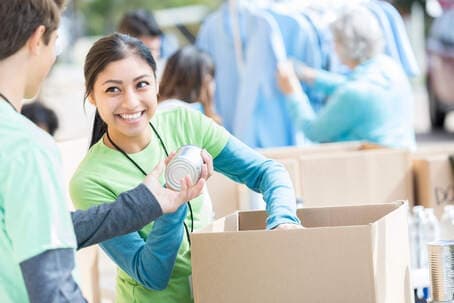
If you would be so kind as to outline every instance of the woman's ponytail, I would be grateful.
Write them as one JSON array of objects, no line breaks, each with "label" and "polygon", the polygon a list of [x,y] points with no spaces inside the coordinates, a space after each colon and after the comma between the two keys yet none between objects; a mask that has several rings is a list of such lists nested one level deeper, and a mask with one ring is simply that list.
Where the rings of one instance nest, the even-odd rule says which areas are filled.
[{"label": "woman's ponytail", "polygon": [[98,110],[96,110],[93,126],[91,139],[90,142],[90,148],[99,141],[106,132],[107,128],[107,124],[103,121],[98,112]]}]

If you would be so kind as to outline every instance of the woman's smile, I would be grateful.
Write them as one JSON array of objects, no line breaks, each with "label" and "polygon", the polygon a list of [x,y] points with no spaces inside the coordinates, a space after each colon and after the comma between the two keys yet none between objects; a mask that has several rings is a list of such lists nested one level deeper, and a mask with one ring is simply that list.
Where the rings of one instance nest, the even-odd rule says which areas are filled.
[{"label": "woman's smile", "polygon": [[129,113],[125,113],[115,114],[116,117],[128,123],[134,123],[140,121],[146,111],[147,110],[141,110],[143,111],[138,111]]}]

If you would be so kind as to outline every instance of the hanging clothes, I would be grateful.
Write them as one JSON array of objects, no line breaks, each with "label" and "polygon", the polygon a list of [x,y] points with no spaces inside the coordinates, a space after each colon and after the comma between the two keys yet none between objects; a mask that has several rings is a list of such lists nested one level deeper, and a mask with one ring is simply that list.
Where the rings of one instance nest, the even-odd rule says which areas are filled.
[{"label": "hanging clothes", "polygon": [[410,77],[414,77],[420,74],[420,70],[417,62],[416,57],[412,48],[406,31],[404,23],[401,16],[395,7],[385,1],[383,1],[373,0],[379,3],[378,4],[382,9],[386,16],[390,25],[391,30],[393,34],[393,40],[396,45],[399,57],[398,59],[407,75]]},{"label": "hanging clothes", "polygon": [[[347,76],[351,71],[339,62],[335,53],[327,15],[336,11],[339,7],[330,7],[322,4],[306,5],[298,9],[285,3],[263,5],[253,1],[237,1],[233,7],[232,2],[226,1],[220,8],[209,16],[201,27],[197,40],[197,45],[211,55],[216,67],[216,89],[215,102],[217,111],[220,115],[226,128],[236,136],[252,147],[266,147],[295,145],[295,129],[289,118],[289,114],[286,110],[285,98],[278,88],[276,81],[276,66],[284,60],[294,59],[314,68],[337,72]],[[364,3],[376,17],[384,33],[385,53],[400,63],[408,76],[418,75],[418,67],[400,16],[390,4],[380,0],[371,0]],[[326,94],[303,85],[305,91],[316,113],[325,106]]]},{"label": "hanging clothes", "polygon": [[[277,4],[270,7],[267,11],[274,19],[277,23],[279,27],[286,52],[287,58],[303,62],[306,65],[318,69],[324,68],[324,54],[321,50],[321,43],[313,25],[300,13],[295,11],[290,7],[281,4]],[[324,103],[324,96],[322,96],[313,91],[308,85],[303,84],[302,87],[308,96],[315,111],[318,111]]]},{"label": "hanging clothes", "polygon": [[385,53],[396,61],[400,63],[408,77],[413,77],[419,74],[419,69],[417,63],[416,58],[412,49],[403,23],[402,18],[395,8],[390,4],[381,0],[372,0],[366,3],[366,5],[371,12],[375,15],[383,32],[385,43]]},{"label": "hanging clothes", "polygon": [[263,10],[246,9],[247,17],[245,59],[245,66],[241,76],[234,122],[233,133],[249,145],[253,147],[268,147],[293,145],[295,141],[294,129],[287,111],[284,96],[278,88],[276,77],[277,65],[287,59],[284,42],[277,23],[270,14]]},{"label": "hanging clothes", "polygon": [[[226,3],[220,9],[209,15],[202,25],[198,34],[196,43],[198,47],[210,54],[216,67],[216,74],[215,78],[216,84],[215,100],[216,110],[222,118],[224,126],[229,132],[233,132],[233,123],[236,105],[238,87],[239,85],[239,73],[234,44],[233,39],[233,33]],[[242,23],[244,19],[241,15],[238,20]],[[239,26],[243,28],[244,24]]]},{"label": "hanging clothes", "polygon": [[229,6],[225,2],[219,10],[212,14],[202,26],[197,42],[198,46],[210,54],[216,64],[216,83],[217,87],[216,98],[217,110],[222,117],[227,129],[251,147],[267,147],[293,145],[295,141],[294,129],[286,109],[285,98],[278,88],[276,81],[276,65],[287,59],[285,47],[278,25],[271,15],[263,9],[258,9],[249,3],[239,3],[237,7],[237,13],[239,36],[244,56],[244,66],[240,69],[239,60],[235,52],[234,37],[232,29],[232,20]]}]

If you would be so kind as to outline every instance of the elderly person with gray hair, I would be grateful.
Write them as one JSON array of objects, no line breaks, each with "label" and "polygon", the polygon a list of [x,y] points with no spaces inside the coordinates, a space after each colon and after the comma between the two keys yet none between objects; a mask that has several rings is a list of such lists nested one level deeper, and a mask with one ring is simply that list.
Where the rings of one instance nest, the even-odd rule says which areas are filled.
[{"label": "elderly person with gray hair", "polygon": [[279,87],[287,97],[289,110],[296,128],[301,130],[308,139],[315,142],[349,141],[364,140],[391,147],[401,147],[413,149],[415,145],[413,125],[413,100],[409,82],[400,66],[389,57],[383,54],[383,39],[381,29],[375,17],[364,6],[355,6],[342,11],[337,18],[331,25],[336,53],[340,61],[351,70],[347,75],[336,74],[321,70],[316,70],[303,66],[300,71],[300,79],[328,96],[327,103],[319,113],[315,113],[302,89],[291,64],[286,62],[279,66],[277,75]]}]

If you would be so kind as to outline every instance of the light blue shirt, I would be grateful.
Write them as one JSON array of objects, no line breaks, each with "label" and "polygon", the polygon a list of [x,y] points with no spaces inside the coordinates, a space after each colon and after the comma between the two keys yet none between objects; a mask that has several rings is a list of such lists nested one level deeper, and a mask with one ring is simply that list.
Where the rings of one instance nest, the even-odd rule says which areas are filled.
[{"label": "light blue shirt", "polygon": [[313,141],[320,142],[347,141],[355,141],[362,140],[376,143],[391,147],[400,147],[412,149],[415,147],[415,142],[413,126],[413,98],[408,80],[399,65],[383,54],[356,67],[348,77],[323,71],[318,72],[314,85],[314,89],[322,90],[330,96],[325,107],[316,115],[312,109],[305,95],[301,94],[289,96],[288,101],[288,109],[296,126],[303,131],[306,137]]}]

